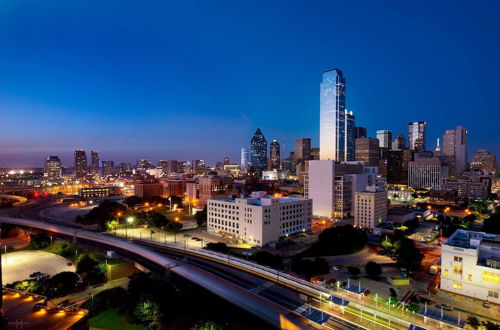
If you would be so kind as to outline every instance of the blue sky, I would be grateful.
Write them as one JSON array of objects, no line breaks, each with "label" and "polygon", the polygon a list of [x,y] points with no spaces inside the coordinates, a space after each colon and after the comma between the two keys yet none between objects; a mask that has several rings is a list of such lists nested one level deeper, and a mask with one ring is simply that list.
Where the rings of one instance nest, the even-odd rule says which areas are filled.
[{"label": "blue sky", "polygon": [[482,147],[500,155],[499,104],[500,78],[500,1],[490,1],[287,1],[31,1],[7,0],[0,7],[0,166],[40,166],[49,154],[60,155],[67,166],[71,165],[73,149],[100,150],[102,160],[133,161],[140,158],[159,159],[205,159],[212,163],[227,156],[237,160],[241,146],[247,146],[255,129],[259,126],[268,140],[284,141],[287,154],[296,137],[311,137],[315,146],[319,144],[319,86],[322,71],[336,66],[343,71],[347,81],[347,108],[355,112],[358,125],[367,127],[371,136],[378,129],[391,129],[394,135],[405,132],[408,121],[428,121],[428,146],[434,147],[436,138],[446,130],[461,124],[469,129],[469,154]]}]

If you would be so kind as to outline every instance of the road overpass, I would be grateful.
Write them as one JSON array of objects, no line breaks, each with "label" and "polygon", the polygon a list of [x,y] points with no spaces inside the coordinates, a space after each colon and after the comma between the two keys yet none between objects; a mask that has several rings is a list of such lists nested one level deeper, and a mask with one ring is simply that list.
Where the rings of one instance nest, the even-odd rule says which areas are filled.
[{"label": "road overpass", "polygon": [[[209,291],[249,312],[278,328],[289,329],[310,329],[319,328],[318,324],[280,305],[244,289],[239,286],[209,272],[163,255],[148,248],[112,236],[50,223],[46,223],[34,220],[6,217],[0,217],[0,223],[11,224],[51,232],[55,234],[71,237],[75,240],[81,239],[87,242],[94,242],[98,245],[127,252],[140,257],[192,282],[197,284]],[[339,319],[335,321],[337,325],[334,329],[364,329],[364,327],[359,327],[347,320]]]}]

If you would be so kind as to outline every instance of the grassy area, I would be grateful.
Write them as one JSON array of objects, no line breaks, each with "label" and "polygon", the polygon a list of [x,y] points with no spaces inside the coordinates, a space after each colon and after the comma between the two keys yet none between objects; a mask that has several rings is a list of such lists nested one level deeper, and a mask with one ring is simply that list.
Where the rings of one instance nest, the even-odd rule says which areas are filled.
[{"label": "grassy area", "polygon": [[127,322],[125,315],[119,315],[115,309],[108,309],[103,312],[99,313],[96,317],[91,318],[89,321],[90,329],[95,328],[111,330],[140,330],[145,327]]}]

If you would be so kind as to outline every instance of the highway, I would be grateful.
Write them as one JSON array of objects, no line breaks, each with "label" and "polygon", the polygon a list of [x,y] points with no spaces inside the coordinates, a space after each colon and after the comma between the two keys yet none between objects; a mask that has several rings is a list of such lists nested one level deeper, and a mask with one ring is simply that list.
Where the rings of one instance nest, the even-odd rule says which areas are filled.
[{"label": "highway", "polygon": [[[81,239],[87,242],[93,242],[99,245],[129,253],[138,256],[194,283],[201,286],[207,290],[253,314],[277,328],[292,329],[310,329],[319,328],[318,324],[294,312],[288,308],[265,297],[254,293],[246,287],[240,287],[246,280],[238,279],[239,283],[235,284],[235,276],[222,276],[225,271],[217,270],[207,271],[212,268],[199,263],[195,266],[187,262],[183,262],[143,246],[104,234],[33,220],[7,217],[0,217],[0,223],[7,223],[37,229],[71,237],[77,240]],[[348,321],[338,318],[331,321],[333,329],[361,329]],[[283,305],[286,298],[282,295],[277,295],[276,300],[282,300]],[[297,301],[288,302],[288,306],[292,308]],[[268,298],[273,295],[267,295]]]}]

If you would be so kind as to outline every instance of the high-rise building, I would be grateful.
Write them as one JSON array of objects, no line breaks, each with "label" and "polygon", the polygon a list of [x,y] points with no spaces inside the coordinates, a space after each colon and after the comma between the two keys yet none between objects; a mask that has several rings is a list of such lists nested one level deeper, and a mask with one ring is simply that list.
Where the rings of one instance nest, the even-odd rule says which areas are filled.
[{"label": "high-rise building", "polygon": [[46,159],[45,164],[45,172],[44,174],[48,181],[55,181],[60,179],[61,177],[62,171],[62,167],[61,162],[58,156],[48,156],[50,157]]},{"label": "high-rise building", "polygon": [[320,158],[320,148],[311,148],[311,155],[310,159],[313,160],[319,160]]},{"label": "high-rise building", "polygon": [[230,158],[228,157],[224,157],[223,161],[223,165],[229,165],[230,163]]},{"label": "high-rise building", "polygon": [[207,199],[212,198],[222,198],[227,196],[229,192],[232,180],[230,177],[208,176],[199,177],[199,205],[203,206],[207,204]]},{"label": "high-rise building", "polygon": [[88,169],[87,162],[87,158],[85,150],[76,150],[74,153],[74,163],[75,177],[78,179],[85,178],[87,174]]},{"label": "high-rise building", "polygon": [[369,229],[374,229],[377,224],[387,219],[388,210],[387,195],[387,190],[375,187],[367,187],[367,189],[359,192],[355,192],[355,207],[354,226]]},{"label": "high-rise building", "polygon": [[354,159],[354,148],[355,124],[352,112],[346,112],[345,105],[345,80],[342,73],[339,69],[332,69],[324,72],[322,82],[320,85],[320,160],[331,160],[342,161]]},{"label": "high-rise building", "polygon": [[97,151],[93,150],[91,152],[91,173],[94,174],[98,174],[99,172],[99,155]]},{"label": "high-rise building", "polygon": [[399,150],[390,150],[387,155],[387,159],[384,159],[384,164],[379,164],[379,172],[383,173],[387,179],[387,183],[392,184],[397,184],[406,185],[408,182],[408,172],[409,162],[413,160],[413,151],[406,149]]},{"label": "high-rise building", "polygon": [[376,135],[379,142],[379,146],[382,148],[386,148],[391,149],[392,147],[392,132],[389,130],[377,130]]},{"label": "high-rise building", "polygon": [[374,138],[368,138],[359,138],[355,139],[355,160],[364,162],[365,166],[379,166],[380,153],[379,140]]},{"label": "high-rise building", "polygon": [[280,170],[281,168],[280,145],[275,138],[271,143],[270,146],[270,164],[269,168],[272,170]]},{"label": "high-rise building", "polygon": [[152,168],[152,166],[151,162],[147,159],[141,159],[137,161],[137,169],[144,170],[146,170]]},{"label": "high-rise building", "polygon": [[426,150],[426,122],[418,122],[417,121],[408,123],[408,138],[409,148],[417,152],[422,152]]},{"label": "high-rise building", "polygon": [[296,165],[306,161],[307,160],[311,159],[311,139],[309,138],[296,138],[295,141],[294,156],[294,160]]},{"label": "high-rise building", "polygon": [[265,170],[267,166],[267,142],[259,127],[255,133],[251,140],[251,146],[250,150],[251,164],[254,170],[261,171]]},{"label": "high-rise building", "polygon": [[408,175],[408,186],[415,188],[423,188],[440,189],[444,178],[448,177],[448,166],[442,166],[441,162],[439,158],[421,158],[415,157],[415,160],[409,162]]},{"label": "high-rise building", "polygon": [[401,150],[406,148],[406,140],[404,134],[400,133],[398,135],[393,142],[392,146],[392,150]]},{"label": "high-rise building", "polygon": [[363,127],[359,126],[356,126],[355,129],[355,138],[366,138],[367,136],[367,129]]},{"label": "high-rise building", "polygon": [[450,167],[451,175],[454,177],[460,177],[463,172],[465,171],[467,162],[467,129],[461,126],[457,126],[456,129],[446,130],[443,136],[443,142],[442,155],[447,158],[451,166]]},{"label": "high-rise building", "polygon": [[104,177],[110,176],[113,174],[114,170],[114,161],[103,161],[101,162],[102,166],[102,173]]},{"label": "high-rise building", "polygon": [[491,153],[486,150],[478,150],[474,155],[472,159],[471,168],[475,170],[479,170],[486,173],[493,173],[493,180],[497,179],[498,169],[498,165],[497,160],[495,155]]},{"label": "high-rise building", "polygon": [[243,171],[248,171],[249,167],[249,161],[250,163],[249,154],[249,149],[245,147],[242,147],[241,152],[241,164],[240,164],[242,172]]}]

